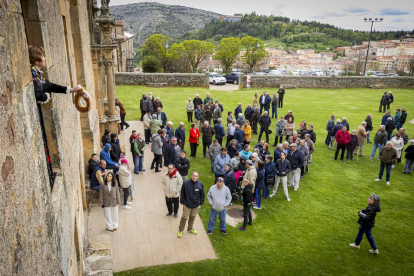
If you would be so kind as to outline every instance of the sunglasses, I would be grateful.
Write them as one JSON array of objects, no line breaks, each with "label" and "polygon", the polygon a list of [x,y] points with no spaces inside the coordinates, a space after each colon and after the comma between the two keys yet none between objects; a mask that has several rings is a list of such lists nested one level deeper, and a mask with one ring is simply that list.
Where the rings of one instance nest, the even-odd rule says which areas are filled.
[{"label": "sunglasses", "polygon": [[223,182],[223,180],[221,179],[216,180],[219,182]]}]

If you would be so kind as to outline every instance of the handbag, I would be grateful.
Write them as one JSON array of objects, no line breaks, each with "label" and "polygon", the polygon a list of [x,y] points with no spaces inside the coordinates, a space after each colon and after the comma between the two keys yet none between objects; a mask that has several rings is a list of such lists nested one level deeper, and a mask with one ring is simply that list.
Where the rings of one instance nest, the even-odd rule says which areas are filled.
[{"label": "handbag", "polygon": [[200,144],[199,140],[198,138],[196,145],[198,147]]},{"label": "handbag", "polygon": [[246,138],[245,141],[250,143],[252,140],[252,138]]},{"label": "handbag", "polygon": [[267,130],[266,133],[267,134],[269,135],[272,134],[272,130]]},{"label": "handbag", "polygon": [[274,185],[275,183],[275,178],[273,177],[267,177],[266,180],[266,184],[269,185]]}]

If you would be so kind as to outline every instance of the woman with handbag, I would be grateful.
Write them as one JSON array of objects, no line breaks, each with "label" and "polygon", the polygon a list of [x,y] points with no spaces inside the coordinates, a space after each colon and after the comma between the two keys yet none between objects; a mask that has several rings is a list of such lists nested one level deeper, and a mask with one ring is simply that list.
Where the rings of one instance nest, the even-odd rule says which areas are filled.
[{"label": "woman with handbag", "polygon": [[194,123],[192,125],[191,123],[191,127],[190,131],[189,140],[191,152],[190,158],[196,157],[197,148],[199,144],[199,141],[200,133],[198,129]]},{"label": "woman with handbag", "polygon": [[270,194],[270,185],[274,185],[275,183],[276,168],[273,162],[272,161],[272,156],[270,155],[266,155],[265,160],[265,187],[263,191],[263,197],[264,199],[268,199]]},{"label": "woman with handbag", "polygon": [[244,124],[241,128],[245,133],[244,141],[244,145],[249,144],[251,144],[250,143],[252,139],[252,132],[251,128],[250,123],[247,119],[246,121],[245,119]]}]

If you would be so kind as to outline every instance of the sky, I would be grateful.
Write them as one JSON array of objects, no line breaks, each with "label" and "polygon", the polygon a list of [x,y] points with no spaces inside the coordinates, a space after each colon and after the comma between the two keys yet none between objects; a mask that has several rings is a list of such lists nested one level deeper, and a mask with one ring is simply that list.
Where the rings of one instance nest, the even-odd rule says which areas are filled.
[{"label": "sky", "polygon": [[[254,10],[257,14],[276,15],[280,15],[295,19],[312,21],[313,20],[334,25],[341,28],[357,30],[369,30],[371,24],[364,22],[364,18],[384,18],[383,22],[379,23],[374,23],[374,29],[379,31],[414,30],[414,0],[350,0],[346,1],[330,0],[306,0],[284,1],[260,0],[249,1],[243,0],[209,0],[205,1],[199,0],[194,1],[186,0],[158,0],[153,2],[171,5],[179,5],[211,11],[227,15],[232,15],[235,13],[250,13]],[[131,0],[111,0],[110,6],[142,2],[147,2],[149,1]]]}]

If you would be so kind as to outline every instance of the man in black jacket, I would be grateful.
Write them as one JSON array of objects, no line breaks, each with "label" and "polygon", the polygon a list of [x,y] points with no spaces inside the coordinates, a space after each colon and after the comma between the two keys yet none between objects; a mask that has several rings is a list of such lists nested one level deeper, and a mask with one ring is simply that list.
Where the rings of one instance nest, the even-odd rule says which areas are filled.
[{"label": "man in black jacket", "polygon": [[296,143],[292,143],[291,145],[290,143],[290,150],[288,154],[287,158],[290,163],[291,167],[291,169],[288,174],[289,176],[289,186],[293,186],[294,187],[294,191],[297,191],[299,187],[301,168],[303,166],[304,160],[304,156],[301,152],[297,150],[297,146]]},{"label": "man in black jacket", "polygon": [[236,129],[234,135],[234,140],[235,138],[242,147],[244,143],[245,134],[244,130],[240,129],[240,126],[236,124],[235,129]]},{"label": "man in black jacket", "polygon": [[88,162],[89,163],[88,168],[88,173],[91,180],[92,174],[95,170],[98,165],[99,167],[99,164],[98,155],[94,153],[93,153],[91,157]]},{"label": "man in black jacket", "polygon": [[[338,119],[337,118],[337,122],[334,126],[331,131],[331,138],[332,142],[329,146],[328,148],[331,149],[333,144],[335,141],[335,136],[338,131],[342,130],[343,125],[342,125],[340,120]],[[337,143],[335,143],[335,151],[337,147]]]},{"label": "man in black jacket", "polygon": [[270,96],[268,95],[266,91],[264,91],[263,95],[261,95],[259,99],[260,109],[260,114],[262,114],[263,108],[269,113],[270,106],[271,102],[272,101]]},{"label": "man in black jacket", "polygon": [[391,91],[389,91],[388,96],[389,100],[387,106],[387,110],[391,109],[390,108],[390,104],[393,103],[394,99],[393,95]]},{"label": "man in black jacket", "polygon": [[118,137],[116,133],[112,133],[111,136],[111,141],[109,144],[111,145],[110,156],[112,160],[113,161],[117,163],[119,162],[121,153],[120,144]]},{"label": "man in black jacket", "polygon": [[198,106],[202,104],[203,104],[203,102],[201,98],[199,98],[199,94],[196,94],[196,97],[193,99],[194,109],[197,109]]},{"label": "man in black jacket", "polygon": [[379,112],[385,112],[386,110],[386,108],[389,102],[389,98],[386,91],[385,93],[384,91],[384,93],[380,101],[379,110]]},{"label": "man in black jacket", "polygon": [[285,92],[285,88],[284,90],[283,86],[280,86],[280,88],[277,93],[279,94],[279,98],[278,105],[279,108],[283,108],[283,100]]},{"label": "man in black jacket", "polygon": [[399,132],[399,129],[403,126],[405,122],[407,117],[407,113],[405,108],[403,108],[405,107],[401,108],[401,115],[399,119],[396,127]]},{"label": "man in black jacket", "polygon": [[269,115],[268,117],[268,113],[266,110],[263,115],[260,117],[259,122],[260,128],[261,126],[260,133],[258,139],[259,142],[262,136],[263,132],[265,132],[266,136],[266,143],[269,143],[269,138],[268,129],[270,126],[271,124],[271,120]]},{"label": "man in black jacket", "polygon": [[368,131],[367,138],[367,142],[368,144],[372,143],[370,141],[370,133],[373,129],[372,122],[372,114],[368,114],[367,119],[366,117],[365,122],[367,122],[367,125],[365,126],[367,133]]},{"label": "man in black jacket", "polygon": [[252,117],[252,132],[253,134],[257,134],[257,125],[259,121],[260,117],[260,113],[257,106],[255,108],[254,106],[254,111]]},{"label": "man in black jacket", "polygon": [[179,227],[178,238],[181,238],[183,233],[184,227],[188,219],[188,231],[193,234],[197,234],[197,231],[193,229],[193,224],[201,205],[203,205],[205,198],[204,188],[202,182],[198,180],[199,176],[198,172],[194,171],[191,176],[191,178],[183,183],[181,190],[180,203],[183,204],[183,212],[180,223]]},{"label": "man in black jacket", "polygon": [[246,110],[245,108],[244,116],[245,114],[245,119],[249,121],[251,124],[252,122],[252,118],[254,110],[253,109],[251,106],[251,104],[248,104]]},{"label": "man in black jacket", "polygon": [[182,122],[180,122],[179,126],[175,131],[175,136],[177,139],[178,144],[182,150],[184,150],[185,142],[185,132],[184,123]]},{"label": "man in black jacket", "polygon": [[307,134],[311,135],[310,136],[310,138],[315,145],[316,141],[316,134],[313,130],[313,125],[309,125],[308,128]]},{"label": "man in black jacket", "polygon": [[188,171],[190,167],[190,161],[186,156],[186,151],[182,150],[181,149],[180,156],[175,162],[175,165],[179,173],[182,177],[184,183],[188,178]]},{"label": "man in black jacket", "polygon": [[180,156],[181,148],[178,146],[176,137],[172,137],[170,143],[165,150],[164,155],[164,166],[166,166],[166,167],[170,164],[175,164],[175,162]]}]

